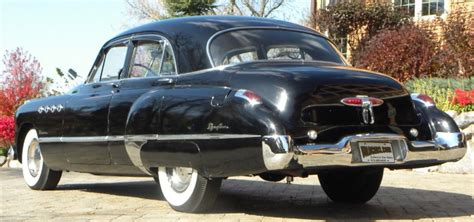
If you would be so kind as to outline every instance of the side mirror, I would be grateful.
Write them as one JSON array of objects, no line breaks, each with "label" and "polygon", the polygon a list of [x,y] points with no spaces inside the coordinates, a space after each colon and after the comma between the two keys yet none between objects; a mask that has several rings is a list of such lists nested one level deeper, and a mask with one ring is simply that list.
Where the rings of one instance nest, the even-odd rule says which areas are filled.
[{"label": "side mirror", "polygon": [[76,79],[78,75],[77,76],[77,72],[72,69],[68,69],[68,73],[69,75],[68,76],[72,79]]}]

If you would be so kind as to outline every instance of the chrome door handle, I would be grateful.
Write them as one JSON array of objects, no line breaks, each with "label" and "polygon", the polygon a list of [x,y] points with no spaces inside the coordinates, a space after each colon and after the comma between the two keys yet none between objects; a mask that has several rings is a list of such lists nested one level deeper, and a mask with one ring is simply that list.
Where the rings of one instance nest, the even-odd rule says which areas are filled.
[{"label": "chrome door handle", "polygon": [[174,81],[174,79],[172,78],[159,78],[161,79],[157,79],[153,84],[154,86],[161,85],[168,85],[173,83]]}]

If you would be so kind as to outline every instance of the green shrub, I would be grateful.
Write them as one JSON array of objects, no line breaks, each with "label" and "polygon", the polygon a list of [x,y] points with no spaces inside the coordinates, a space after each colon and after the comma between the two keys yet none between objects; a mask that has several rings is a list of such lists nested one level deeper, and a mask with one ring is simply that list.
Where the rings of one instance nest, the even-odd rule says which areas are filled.
[{"label": "green shrub", "polygon": [[411,93],[422,93],[430,96],[435,101],[438,108],[444,111],[450,110],[454,110],[460,112],[474,111],[474,107],[472,104],[464,106],[452,104],[452,100],[454,95],[454,89],[470,90],[474,89],[474,77],[469,78],[457,79],[433,78],[430,77],[426,78],[416,78],[405,82],[405,85]]},{"label": "green shrub", "polygon": [[0,148],[0,156],[7,156],[8,150],[7,148]]}]

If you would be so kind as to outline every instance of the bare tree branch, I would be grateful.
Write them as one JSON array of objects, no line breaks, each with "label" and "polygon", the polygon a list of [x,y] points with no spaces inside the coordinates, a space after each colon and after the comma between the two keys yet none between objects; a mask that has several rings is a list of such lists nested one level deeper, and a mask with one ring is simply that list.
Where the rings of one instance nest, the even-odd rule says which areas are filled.
[{"label": "bare tree branch", "polygon": [[263,16],[265,13],[265,9],[268,2],[266,1],[268,0],[260,0],[260,5],[259,16],[262,17],[263,17]]},{"label": "bare tree branch", "polygon": [[246,7],[251,13],[252,16],[257,16],[262,17],[260,16],[259,15],[259,14],[255,9],[255,7],[254,9],[255,5],[253,1],[251,3],[250,0],[243,0],[243,3]]},{"label": "bare tree branch", "polygon": [[164,10],[164,3],[162,0],[158,0],[151,2],[147,0],[127,0],[126,2],[128,5],[128,13],[132,16],[139,18],[141,20],[160,20],[166,17]]},{"label": "bare tree branch", "polygon": [[244,15],[244,14],[236,2],[236,0],[230,0],[230,3],[231,7],[232,7],[230,12],[232,13],[230,14],[235,14],[233,10],[236,9],[237,9],[239,15]]},{"label": "bare tree branch", "polygon": [[263,17],[267,17],[277,9],[281,7],[283,5],[284,1],[285,0],[279,0],[275,2],[268,11]]},{"label": "bare tree branch", "polygon": [[[285,0],[241,0],[241,2],[246,9],[251,13],[249,14],[253,16],[264,17],[269,17],[274,11],[282,6],[285,2]],[[235,0],[231,2],[236,2]]]}]

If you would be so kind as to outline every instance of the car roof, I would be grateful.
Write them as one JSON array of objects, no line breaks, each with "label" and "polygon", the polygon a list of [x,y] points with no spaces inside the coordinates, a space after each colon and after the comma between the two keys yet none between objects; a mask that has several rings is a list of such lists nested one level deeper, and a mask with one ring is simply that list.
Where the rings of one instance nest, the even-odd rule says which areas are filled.
[{"label": "car roof", "polygon": [[190,16],[188,17],[184,17],[169,19],[149,23],[128,30],[118,35],[117,37],[136,33],[153,32],[159,32],[167,35],[178,32],[180,33],[197,34],[207,36],[207,39],[217,32],[227,29],[241,27],[282,27],[300,30],[303,31],[308,31],[315,32],[315,34],[320,34],[312,29],[296,24],[284,21],[266,18],[245,16]]},{"label": "car roof", "polygon": [[238,16],[192,16],[169,19],[153,22],[130,29],[113,38],[103,46],[120,38],[137,34],[153,33],[161,35],[169,40],[173,48],[178,66],[178,73],[185,73],[211,68],[212,66],[207,56],[206,49],[206,45],[209,39],[215,34],[221,31],[229,29],[250,27],[254,28],[258,27],[271,28],[283,28],[312,33],[319,36],[325,37],[312,29],[289,22],[272,19],[256,17]]}]

